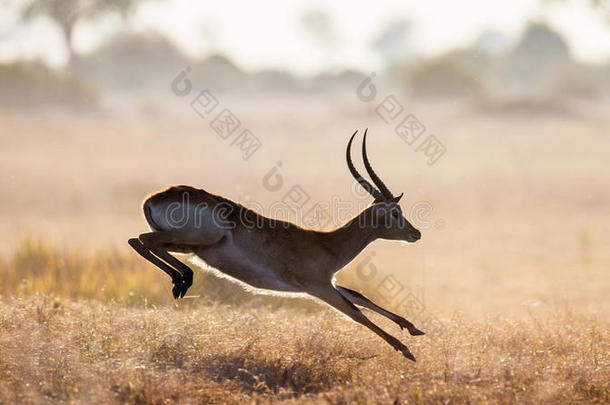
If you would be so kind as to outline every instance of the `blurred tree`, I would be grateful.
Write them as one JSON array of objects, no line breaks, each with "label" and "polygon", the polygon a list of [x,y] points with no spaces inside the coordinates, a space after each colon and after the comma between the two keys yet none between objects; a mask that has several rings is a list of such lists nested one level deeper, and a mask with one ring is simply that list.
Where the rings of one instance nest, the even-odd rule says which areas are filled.
[{"label": "blurred tree", "polygon": [[528,23],[521,37],[510,52],[499,59],[493,65],[493,83],[487,87],[495,93],[513,98],[528,99],[550,99],[557,96],[558,88],[568,89],[573,93],[578,92],[583,93],[587,91],[587,81],[583,81],[578,77],[587,74],[572,58],[569,46],[565,38],[552,27],[543,22],[534,21]]},{"label": "blurred tree", "polygon": [[78,57],[72,63],[71,70],[78,75],[101,88],[113,91],[127,90],[131,92],[153,90],[161,87],[166,89],[166,82],[158,78],[165,77],[183,69],[186,64],[193,66],[191,61],[181,53],[179,49],[166,37],[153,31],[146,31],[141,33],[125,32],[117,34],[100,46],[94,51]]},{"label": "blurred tree", "polygon": [[473,47],[474,50],[487,55],[501,55],[507,53],[511,46],[511,39],[501,32],[496,30],[488,29],[480,33],[474,42]]},{"label": "blurred tree", "polygon": [[515,48],[513,52],[513,56],[527,59],[532,64],[538,63],[551,64],[565,61],[570,59],[570,50],[565,40],[560,33],[556,31],[545,23],[531,22],[528,25],[520,41]]},{"label": "blurred tree", "polygon": [[312,59],[318,58],[318,62],[328,70],[333,64],[333,59],[337,55],[336,51],[339,44],[339,37],[333,28],[332,19],[327,13],[321,10],[310,10],[302,15],[300,19],[300,24],[302,29],[313,41],[317,47],[316,52],[313,52]]},{"label": "blurred tree", "polygon": [[399,65],[407,63],[413,60],[415,55],[412,43],[412,25],[410,21],[403,19],[399,19],[388,24],[372,42],[372,48],[383,60],[386,66],[390,67],[395,65]]},{"label": "blurred tree", "polygon": [[40,15],[46,15],[58,25],[64,38],[68,55],[68,64],[72,61],[74,55],[73,40],[74,29],[78,21],[83,19],[92,18],[106,14],[116,14],[124,18],[131,14],[142,0],[32,0],[27,3],[23,10],[23,19],[28,20],[34,18]]},{"label": "blurred tree", "polygon": [[337,40],[337,36],[332,27],[332,24],[330,16],[322,10],[311,10],[302,15],[301,20],[301,24],[305,32],[309,35],[321,46],[330,46],[335,44]]},{"label": "blurred tree", "polygon": [[478,69],[480,67],[478,61],[473,55],[473,51],[453,51],[446,54],[419,62],[409,70],[409,81],[408,85],[413,96],[422,99],[457,99],[476,95],[484,87]]}]

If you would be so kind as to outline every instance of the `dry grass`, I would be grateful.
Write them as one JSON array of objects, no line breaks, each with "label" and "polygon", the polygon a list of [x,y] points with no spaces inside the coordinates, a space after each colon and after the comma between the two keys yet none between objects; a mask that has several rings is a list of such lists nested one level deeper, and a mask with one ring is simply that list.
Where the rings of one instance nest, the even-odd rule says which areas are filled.
[{"label": "dry grass", "polygon": [[122,251],[99,251],[88,254],[28,239],[1,268],[3,297],[0,303],[0,403],[127,403],[152,404],[172,402],[187,403],[301,402],[322,403],[604,403],[610,401],[610,326],[606,318],[555,306],[552,311],[530,309],[527,317],[521,320],[488,316],[475,318],[457,314],[450,317],[430,317],[431,313],[405,314],[429,334],[422,337],[411,337],[387,320],[371,314],[377,323],[409,344],[420,361],[413,365],[367,330],[311,301],[253,296],[199,273],[192,289],[203,297],[193,300],[171,301],[169,280],[161,272]]},{"label": "dry grass", "polygon": [[[328,311],[297,317],[286,310],[275,312],[231,309],[227,307],[201,307],[187,312],[166,308],[132,308],[93,301],[70,301],[39,295],[28,298],[3,300],[0,304],[0,403],[39,403],[43,402],[160,404],[169,402],[190,403],[298,402],[303,403],[502,403],[536,404],[545,403],[608,403],[610,399],[610,335],[608,325],[593,318],[557,314],[541,321],[542,327],[533,322],[517,322],[500,319],[477,321],[461,319],[448,320],[442,339],[431,336],[412,338],[402,335],[419,357],[417,365],[404,359],[368,332]],[[386,328],[398,333],[392,326],[382,322]]]},{"label": "dry grass", "polygon": [[145,297],[152,303],[163,302],[166,295],[160,274],[151,271],[135,255],[128,255],[124,252],[111,249],[101,250],[87,254],[65,248],[61,249],[39,239],[27,238],[18,247],[10,259],[0,263],[2,278],[0,293],[24,297],[37,293],[45,293],[72,299],[97,299],[103,301],[114,300],[122,303],[131,304],[135,302],[141,303]]},{"label": "dry grass", "polygon": [[61,248],[37,238],[26,238],[16,249],[13,255],[4,261],[0,260],[0,295],[21,298],[26,298],[35,294],[40,294],[76,300],[81,299],[91,299],[127,306],[151,305],[181,308],[192,308],[202,305],[219,303],[239,307],[244,305],[274,309],[280,307],[293,307],[303,312],[309,312],[319,307],[310,302],[265,295],[254,295],[233,283],[214,276],[210,272],[196,271],[194,277],[194,284],[189,290],[187,298],[176,302],[171,295],[171,283],[168,276],[133,252],[119,249],[97,249],[93,251],[84,251],[68,247]]}]

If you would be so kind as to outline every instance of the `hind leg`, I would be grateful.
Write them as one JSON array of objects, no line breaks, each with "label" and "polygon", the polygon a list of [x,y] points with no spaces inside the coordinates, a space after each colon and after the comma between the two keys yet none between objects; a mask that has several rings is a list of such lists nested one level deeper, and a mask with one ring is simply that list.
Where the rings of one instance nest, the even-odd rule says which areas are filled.
[{"label": "hind leg", "polygon": [[175,298],[183,297],[192,284],[193,278],[193,271],[186,265],[169,253],[171,251],[181,251],[188,252],[200,247],[213,245],[219,241],[225,236],[225,232],[209,232],[178,230],[145,233],[139,236],[139,239],[144,246],[157,257],[161,259],[167,264],[173,267],[174,270],[180,273],[181,277],[177,282],[173,279],[174,284],[173,293]]},{"label": "hind leg", "polygon": [[182,290],[183,278],[182,274],[156,256],[147,248],[146,248],[138,238],[132,238],[128,240],[128,244],[144,258],[168,274],[171,278],[174,286],[172,292],[175,299],[179,298],[181,290]]}]

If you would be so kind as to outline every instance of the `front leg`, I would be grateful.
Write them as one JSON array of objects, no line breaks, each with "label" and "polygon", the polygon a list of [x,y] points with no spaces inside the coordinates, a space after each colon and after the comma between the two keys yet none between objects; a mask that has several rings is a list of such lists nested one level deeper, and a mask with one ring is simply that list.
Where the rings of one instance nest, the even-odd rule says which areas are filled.
[{"label": "front leg", "polygon": [[382,338],[396,350],[401,352],[407,358],[416,362],[414,355],[410,352],[409,348],[394,337],[384,331],[372,322],[353,304],[336,290],[330,283],[328,286],[320,286],[307,292],[311,295],[316,297],[343,313],[355,321],[368,328]]},{"label": "front leg", "polygon": [[426,334],[414,326],[410,321],[379,306],[360,293],[356,291],[343,287],[337,285],[336,288],[343,296],[355,304],[372,310],[388,318],[398,324],[402,328],[400,329],[406,328],[412,336],[422,335]]}]

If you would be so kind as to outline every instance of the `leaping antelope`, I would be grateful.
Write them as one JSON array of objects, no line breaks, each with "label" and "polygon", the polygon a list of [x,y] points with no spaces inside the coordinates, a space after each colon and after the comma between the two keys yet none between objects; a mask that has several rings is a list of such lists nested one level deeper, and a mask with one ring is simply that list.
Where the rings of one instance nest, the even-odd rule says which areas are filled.
[{"label": "leaping antelope", "polygon": [[[408,347],[370,321],[356,306],[365,307],[390,319],[413,335],[425,334],[406,319],[380,307],[358,292],[335,284],[334,275],[357,256],[368,244],[377,239],[398,240],[416,243],[422,235],[403,215],[399,203],[402,195],[394,196],[372,169],[367,156],[365,130],[362,147],[364,165],[375,186],[370,183],[358,173],[351,160],[351,144],[358,131],[349,140],[346,152],[347,165],[352,175],[364,189],[374,197],[373,203],[344,225],[332,231],[305,229],[292,223],[265,217],[239,204],[200,189],[182,185],[170,187],[147,198],[143,205],[144,215],[152,231],[127,241],[140,255],[167,273],[172,278],[174,298],[182,298],[192,284],[193,272],[188,266],[172,256],[170,252],[191,254],[233,279],[258,289],[292,293],[305,293],[321,300],[374,332],[410,360],[416,361]],[[182,211],[181,221],[172,219],[177,209]]]}]

